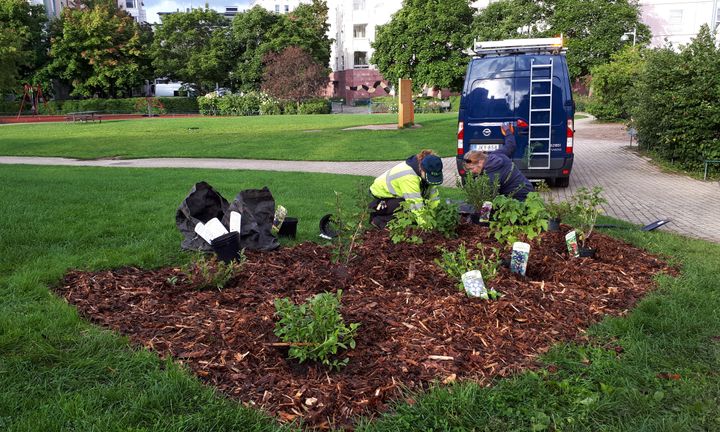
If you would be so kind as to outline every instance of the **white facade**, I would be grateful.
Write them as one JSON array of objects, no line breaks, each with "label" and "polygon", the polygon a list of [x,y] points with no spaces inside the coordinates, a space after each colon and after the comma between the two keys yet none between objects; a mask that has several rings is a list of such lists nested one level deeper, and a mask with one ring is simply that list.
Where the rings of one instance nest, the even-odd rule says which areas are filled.
[{"label": "white facade", "polygon": [[686,0],[682,1],[660,0],[640,0],[641,18],[644,23],[649,26],[652,33],[651,47],[660,47],[665,45],[667,40],[675,46],[689,43],[697,34],[703,24],[709,25],[711,29],[716,28],[720,20],[720,5],[718,0]]},{"label": "white facade", "polygon": [[249,5],[250,9],[255,6],[260,6],[269,11],[277,13],[285,14],[290,12],[296,8],[302,3],[312,3],[308,0],[252,0]]},{"label": "white facade", "polygon": [[143,23],[147,22],[146,12],[144,8],[143,0],[118,0],[118,6],[126,11],[139,23]]}]

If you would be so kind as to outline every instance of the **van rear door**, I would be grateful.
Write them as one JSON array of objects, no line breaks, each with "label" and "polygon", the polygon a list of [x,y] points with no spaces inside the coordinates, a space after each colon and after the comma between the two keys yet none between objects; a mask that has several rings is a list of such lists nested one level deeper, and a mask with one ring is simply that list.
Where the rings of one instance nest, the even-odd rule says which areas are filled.
[{"label": "van rear door", "polygon": [[[516,117],[515,75],[515,56],[505,56],[473,59],[468,70],[461,104],[460,121],[464,121],[464,151],[478,150],[487,152],[495,150],[501,146],[504,141],[500,129],[502,122],[514,121]],[[522,154],[517,148],[515,155]]]}]

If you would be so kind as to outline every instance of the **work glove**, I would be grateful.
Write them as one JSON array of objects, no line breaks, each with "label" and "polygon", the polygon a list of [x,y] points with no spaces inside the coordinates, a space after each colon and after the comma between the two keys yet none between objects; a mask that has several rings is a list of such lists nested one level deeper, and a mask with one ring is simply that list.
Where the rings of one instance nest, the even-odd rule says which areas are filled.
[{"label": "work glove", "polygon": [[507,136],[509,134],[507,133],[514,134],[514,128],[512,122],[503,122],[501,126],[501,132],[503,136]]}]

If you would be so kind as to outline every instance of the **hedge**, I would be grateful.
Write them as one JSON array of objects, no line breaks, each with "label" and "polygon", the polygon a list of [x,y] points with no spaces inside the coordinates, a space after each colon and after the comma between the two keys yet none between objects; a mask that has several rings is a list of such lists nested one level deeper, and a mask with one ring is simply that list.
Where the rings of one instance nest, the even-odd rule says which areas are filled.
[{"label": "hedge", "polygon": [[304,102],[299,105],[292,101],[278,101],[261,92],[248,92],[242,95],[238,94],[230,94],[222,96],[217,96],[213,93],[198,98],[199,110],[201,114],[211,116],[237,116],[260,115],[301,114],[329,114],[331,110],[331,102],[326,99],[312,99]]},{"label": "hedge", "polygon": [[667,48],[647,52],[646,65],[635,86],[637,101],[631,112],[638,134],[639,145],[661,158],[676,164],[682,168],[700,170],[705,159],[720,159],[720,72],[720,49],[708,27],[704,25],[694,40],[678,52]]},{"label": "hedge", "polygon": [[593,96],[588,102],[587,107],[588,111],[599,119],[606,120],[629,119],[631,110],[637,101],[633,86],[642,72],[645,63],[642,51],[635,47],[632,47],[613,55],[610,63],[592,68],[592,78],[591,87]]},{"label": "hedge", "polygon": [[[105,99],[94,98],[79,100],[54,100],[48,101],[47,106],[41,103],[38,109],[39,114],[60,115],[72,112],[85,111],[97,111],[110,114],[141,114],[147,112],[147,102],[145,98]],[[152,99],[155,113],[181,114],[198,113],[198,104],[196,98],[176,97],[161,97]],[[20,101],[0,103],[0,112],[6,115],[16,115],[20,107]],[[23,114],[30,114],[30,106],[26,103],[23,110]]]}]

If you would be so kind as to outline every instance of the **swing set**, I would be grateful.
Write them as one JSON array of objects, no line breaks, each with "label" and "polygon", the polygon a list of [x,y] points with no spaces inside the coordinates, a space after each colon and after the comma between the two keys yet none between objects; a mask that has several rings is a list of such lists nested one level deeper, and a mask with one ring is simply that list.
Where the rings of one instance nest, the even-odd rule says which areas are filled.
[{"label": "swing set", "polygon": [[23,95],[21,101],[20,108],[16,119],[19,119],[23,111],[26,99],[30,101],[32,115],[38,115],[38,110],[41,97],[46,110],[48,107],[47,100],[42,92],[42,88],[38,83],[34,89],[32,85],[26,83],[23,87]]}]

